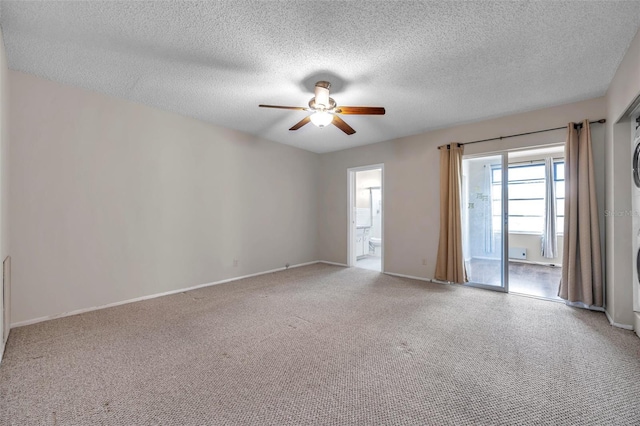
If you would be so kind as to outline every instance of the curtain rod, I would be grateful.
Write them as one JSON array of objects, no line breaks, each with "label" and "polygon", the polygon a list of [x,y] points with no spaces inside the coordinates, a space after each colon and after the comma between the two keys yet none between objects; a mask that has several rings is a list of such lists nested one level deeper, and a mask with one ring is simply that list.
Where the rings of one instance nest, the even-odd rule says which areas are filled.
[{"label": "curtain rod", "polygon": [[449,150],[451,145],[457,145],[457,147],[460,147],[464,144],[460,143],[456,143],[452,144],[448,144],[436,147],[439,149],[443,148],[447,148],[445,149]]},{"label": "curtain rod", "polygon": [[[544,159],[537,159],[539,160],[534,160],[514,161],[508,161],[508,166],[514,165],[527,164],[545,165]],[[557,160],[563,160],[566,158],[564,157],[551,157],[554,161]],[[482,166],[486,168],[487,165]]]},{"label": "curtain rod", "polygon": [[[508,138],[516,137],[545,132],[563,129],[566,129],[566,125],[561,127],[553,128],[523,133],[497,137],[492,138],[461,143],[458,145],[464,145],[495,140],[500,140]],[[589,121],[590,124],[600,123],[601,124],[606,123],[606,119],[599,119],[601,120]],[[574,123],[574,128],[578,129],[582,127],[582,123]]]},{"label": "curtain rod", "polygon": [[[540,160],[529,160],[509,162],[508,161],[508,165],[529,164],[544,164],[544,159]],[[564,160],[564,157],[551,157],[554,161],[557,160]]]}]

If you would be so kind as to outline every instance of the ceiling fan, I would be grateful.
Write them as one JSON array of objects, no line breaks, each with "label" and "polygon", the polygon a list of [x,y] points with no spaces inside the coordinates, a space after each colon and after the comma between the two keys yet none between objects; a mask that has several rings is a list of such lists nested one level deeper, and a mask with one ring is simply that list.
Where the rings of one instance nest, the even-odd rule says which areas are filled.
[{"label": "ceiling fan", "polygon": [[297,130],[311,121],[316,126],[322,128],[330,124],[334,125],[349,136],[357,132],[336,114],[355,115],[384,115],[386,110],[382,107],[344,106],[337,106],[335,100],[329,96],[330,82],[324,81],[320,81],[315,84],[315,95],[309,102],[308,107],[294,107],[288,106],[266,105],[262,104],[258,107],[298,110],[312,112],[312,114],[304,118],[289,129],[291,131]]}]

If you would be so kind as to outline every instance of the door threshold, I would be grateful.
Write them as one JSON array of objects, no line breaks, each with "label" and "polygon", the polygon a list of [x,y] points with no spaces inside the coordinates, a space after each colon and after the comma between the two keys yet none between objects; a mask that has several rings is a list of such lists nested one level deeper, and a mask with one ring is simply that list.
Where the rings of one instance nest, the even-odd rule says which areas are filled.
[{"label": "door threshold", "polygon": [[508,292],[505,288],[498,286],[494,286],[486,284],[485,284],[470,282],[469,282],[462,284],[467,287],[477,288],[494,291],[504,293],[508,293]]},{"label": "door threshold", "polygon": [[555,299],[542,296],[533,295],[522,293],[514,292],[510,292],[508,293],[514,295],[518,296],[532,298],[542,300],[564,304],[565,302],[564,300],[560,299]]}]

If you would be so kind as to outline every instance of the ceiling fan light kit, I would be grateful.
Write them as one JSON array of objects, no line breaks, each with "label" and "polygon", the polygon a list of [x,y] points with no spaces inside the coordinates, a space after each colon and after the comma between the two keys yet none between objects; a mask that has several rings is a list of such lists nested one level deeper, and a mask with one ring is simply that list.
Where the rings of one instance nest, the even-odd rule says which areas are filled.
[{"label": "ceiling fan light kit", "polygon": [[328,125],[332,123],[333,119],[333,115],[326,111],[318,111],[313,114],[310,117],[311,122],[319,128],[323,128]]},{"label": "ceiling fan light kit", "polygon": [[355,130],[339,117],[335,114],[366,115],[384,115],[386,111],[383,107],[363,107],[337,106],[335,100],[329,96],[330,82],[326,81],[318,81],[315,85],[315,96],[309,101],[308,108],[271,105],[260,104],[259,107],[309,111],[313,113],[294,125],[288,130],[293,131],[297,130],[309,122],[320,128],[333,124],[348,135],[354,134]]}]

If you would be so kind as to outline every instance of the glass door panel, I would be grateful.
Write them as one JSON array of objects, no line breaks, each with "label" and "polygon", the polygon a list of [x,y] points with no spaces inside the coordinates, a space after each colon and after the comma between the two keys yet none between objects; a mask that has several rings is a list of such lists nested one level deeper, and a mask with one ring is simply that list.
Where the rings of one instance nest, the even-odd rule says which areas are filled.
[{"label": "glass door panel", "polygon": [[502,291],[507,291],[508,287],[504,256],[506,251],[505,230],[505,221],[506,175],[504,166],[506,162],[506,155],[501,154],[488,156],[463,158],[462,201],[462,213],[463,251],[469,281],[468,285],[482,287]]}]

